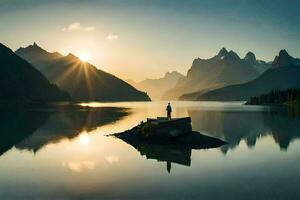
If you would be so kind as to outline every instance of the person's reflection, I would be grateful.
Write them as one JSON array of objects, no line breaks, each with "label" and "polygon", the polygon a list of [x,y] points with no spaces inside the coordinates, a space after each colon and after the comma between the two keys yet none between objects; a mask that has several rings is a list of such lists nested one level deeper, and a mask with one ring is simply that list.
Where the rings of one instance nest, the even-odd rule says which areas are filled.
[{"label": "person's reflection", "polygon": [[167,170],[169,174],[171,171],[171,162],[169,161],[167,161]]}]

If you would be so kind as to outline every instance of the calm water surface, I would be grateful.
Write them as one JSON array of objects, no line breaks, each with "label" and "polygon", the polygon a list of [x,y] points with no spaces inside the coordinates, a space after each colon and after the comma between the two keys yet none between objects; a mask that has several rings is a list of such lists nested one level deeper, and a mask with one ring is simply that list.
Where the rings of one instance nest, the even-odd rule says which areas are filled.
[{"label": "calm water surface", "polygon": [[[267,107],[251,106],[245,106],[241,103],[201,102],[173,102],[173,115],[177,117],[191,116],[193,129],[205,134],[226,140],[229,144],[220,148],[201,150],[188,150],[170,149],[166,147],[152,147],[139,151],[121,140],[104,135],[123,131],[132,127],[148,117],[163,116],[165,110],[166,102],[133,103],[90,103],[89,106],[100,107],[96,110],[20,112],[0,112],[0,199],[50,199],[180,199],[300,199],[300,119],[290,112],[281,112]],[[167,160],[171,165],[170,174],[167,170]]]}]

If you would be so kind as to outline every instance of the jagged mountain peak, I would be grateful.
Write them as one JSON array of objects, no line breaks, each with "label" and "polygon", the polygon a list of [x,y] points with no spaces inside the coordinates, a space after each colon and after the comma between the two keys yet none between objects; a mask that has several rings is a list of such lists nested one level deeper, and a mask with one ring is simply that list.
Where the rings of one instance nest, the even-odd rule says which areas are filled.
[{"label": "jagged mountain peak", "polygon": [[228,52],[226,48],[224,47],[219,51],[218,56],[222,56],[221,57],[226,55],[227,53],[228,55]]},{"label": "jagged mountain peak", "polygon": [[29,45],[26,47],[21,47],[18,49],[17,49],[15,53],[18,54],[22,54],[26,52],[30,52],[39,54],[43,54],[48,53],[47,51],[42,48],[36,43],[34,42],[33,44]]},{"label": "jagged mountain peak", "polygon": [[254,53],[250,51],[245,55],[244,60],[246,61],[250,64],[253,65],[257,65],[258,60],[257,62],[256,57]]},{"label": "jagged mountain peak", "polygon": [[233,52],[235,51],[230,50],[226,56],[225,57],[225,58],[230,59],[235,59],[239,60],[240,58],[237,53]]},{"label": "jagged mountain peak", "polygon": [[183,76],[183,75],[176,71],[172,71],[170,72],[166,72],[164,77],[167,78],[168,77],[179,76]]},{"label": "jagged mountain peak", "polygon": [[[32,51],[29,49],[25,49],[21,52],[17,52],[19,56],[31,63],[47,77],[52,82],[69,93],[75,100],[82,101],[149,101],[150,99],[146,93],[139,91],[122,80],[111,74],[105,72],[99,69],[87,62],[84,65],[85,69],[85,73],[83,73],[80,62],[80,59],[75,55],[70,53],[66,56],[60,56],[56,53],[52,53],[39,51]],[[34,44],[30,46],[34,47]]]},{"label": "jagged mountain peak", "polygon": [[288,53],[285,49],[281,49],[283,50],[280,50],[279,55],[275,57],[275,58],[272,64],[272,67],[276,67],[285,66],[291,63],[292,63],[292,62],[294,58],[288,54]]},{"label": "jagged mountain peak", "polygon": [[39,46],[35,41],[33,44],[28,46],[24,48],[20,48],[23,49],[28,49],[35,50],[39,50],[46,51],[44,49]]},{"label": "jagged mountain peak", "polygon": [[41,61],[52,59],[58,59],[63,57],[64,56],[57,52],[51,53],[47,51],[41,47],[35,42],[34,43],[26,47],[21,47],[17,50],[15,52],[18,56],[22,57],[26,57],[26,59],[28,62],[36,64],[36,62]]},{"label": "jagged mountain peak", "polygon": [[37,43],[35,41],[33,44],[34,47],[39,47]]},{"label": "jagged mountain peak", "polygon": [[230,60],[239,60],[240,58],[237,53],[232,50],[228,51],[224,46],[219,52],[217,56],[215,57],[218,58]]},{"label": "jagged mountain peak", "polygon": [[0,58],[1,62],[0,81],[1,100],[6,101],[9,103],[19,103],[24,105],[31,102],[38,102],[42,103],[55,101],[59,101],[70,100],[69,95],[59,89],[54,85],[50,84],[48,80],[43,76],[41,72],[36,69],[28,62],[17,55],[9,48],[1,44],[0,47]]},{"label": "jagged mountain peak", "polygon": [[279,57],[291,57],[285,49],[281,49],[283,50],[280,50],[279,55]]},{"label": "jagged mountain peak", "polygon": [[77,56],[71,53],[69,53],[66,57],[66,58],[73,59],[79,59]]},{"label": "jagged mountain peak", "polygon": [[251,61],[256,61],[256,57],[254,53],[250,51],[245,55],[245,58],[244,59]]}]

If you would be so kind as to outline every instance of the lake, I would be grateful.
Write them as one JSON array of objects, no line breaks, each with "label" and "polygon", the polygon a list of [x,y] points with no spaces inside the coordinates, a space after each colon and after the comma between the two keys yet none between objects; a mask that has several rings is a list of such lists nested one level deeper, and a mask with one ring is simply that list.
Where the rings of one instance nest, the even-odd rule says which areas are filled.
[{"label": "lake", "polygon": [[172,102],[174,117],[191,116],[193,129],[202,133],[225,140],[229,144],[219,148],[198,150],[185,149],[184,151],[165,147],[151,147],[138,150],[119,139],[105,135],[124,131],[136,125],[147,118],[165,115],[166,102],[99,103],[81,103],[96,108],[91,110],[64,111],[42,110],[44,111],[1,112],[0,125],[1,138],[0,143],[0,200],[35,199],[57,200],[72,199],[230,199],[300,199],[300,119],[297,112],[281,109],[259,106],[246,106],[239,102]]}]

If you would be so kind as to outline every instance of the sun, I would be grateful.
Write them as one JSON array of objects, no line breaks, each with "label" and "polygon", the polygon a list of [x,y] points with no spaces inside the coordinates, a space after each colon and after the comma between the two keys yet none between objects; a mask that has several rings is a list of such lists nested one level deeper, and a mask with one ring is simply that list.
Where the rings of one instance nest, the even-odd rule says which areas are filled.
[{"label": "sun", "polygon": [[84,62],[85,62],[89,61],[90,57],[90,55],[86,53],[82,53],[79,55],[79,59]]}]

